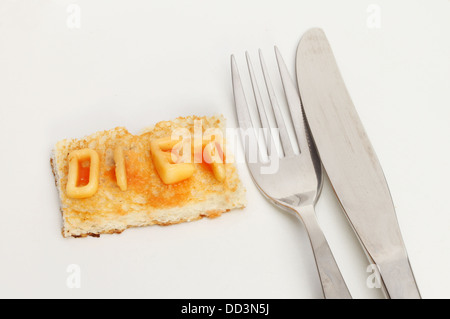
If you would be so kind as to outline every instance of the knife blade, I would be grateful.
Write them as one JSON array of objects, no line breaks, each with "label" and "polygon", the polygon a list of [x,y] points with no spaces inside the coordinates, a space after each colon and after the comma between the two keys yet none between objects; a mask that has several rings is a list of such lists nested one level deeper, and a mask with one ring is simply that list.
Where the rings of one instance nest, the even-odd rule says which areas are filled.
[{"label": "knife blade", "polygon": [[349,221],[357,235],[370,261],[377,266],[387,298],[421,298],[410,264],[399,226],[391,195],[382,168],[344,83],[329,43],[323,30],[316,28],[307,31],[302,37],[298,46],[296,60],[297,81],[304,110],[316,146],[337,197]]}]

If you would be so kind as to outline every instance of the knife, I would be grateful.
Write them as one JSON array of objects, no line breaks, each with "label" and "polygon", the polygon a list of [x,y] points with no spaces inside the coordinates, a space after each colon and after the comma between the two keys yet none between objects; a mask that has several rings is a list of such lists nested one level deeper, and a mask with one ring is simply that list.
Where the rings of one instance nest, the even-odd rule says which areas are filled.
[{"label": "knife", "polygon": [[377,265],[386,297],[394,299],[421,299],[420,294],[409,261],[405,246],[401,234],[390,192],[381,166],[347,90],[324,32],[316,28],[307,31],[302,37],[298,46],[296,60],[297,81],[304,110],[315,143],[325,169],[346,216],[357,235],[371,263]]}]

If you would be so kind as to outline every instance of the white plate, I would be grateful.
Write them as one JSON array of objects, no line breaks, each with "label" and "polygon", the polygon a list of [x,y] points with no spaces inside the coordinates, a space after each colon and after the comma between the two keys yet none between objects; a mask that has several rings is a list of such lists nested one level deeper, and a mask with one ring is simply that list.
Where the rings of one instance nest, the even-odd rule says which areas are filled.
[{"label": "white plate", "polygon": [[[96,2],[82,1],[59,3],[38,2],[26,5],[19,1],[3,1],[0,5],[0,250],[0,297],[69,297],[278,298],[320,298],[321,289],[305,230],[298,220],[272,207],[256,190],[244,165],[239,165],[239,173],[248,191],[248,208],[231,212],[220,217],[166,227],[158,226],[128,230],[120,235],[105,235],[100,238],[64,239],[61,235],[61,216],[49,160],[52,147],[59,139],[79,137],[101,130],[124,126],[136,133],[146,126],[179,116],[225,114],[229,126],[235,126],[233,98],[230,80],[230,54],[234,53],[243,66],[245,49],[255,56],[258,48],[263,48],[268,64],[274,62],[272,45],[277,44],[293,73],[295,49],[303,31],[317,25],[326,31],[349,89],[384,168],[396,205],[400,224],[421,292],[425,298],[448,298],[450,260],[447,252],[450,245],[448,191],[450,154],[448,144],[450,45],[449,1],[384,3],[375,7],[358,1],[348,1],[345,7],[331,0],[318,3],[237,1]],[[317,208],[319,219],[354,298],[382,298],[380,290],[368,288],[368,262],[338,205],[327,180]]]}]

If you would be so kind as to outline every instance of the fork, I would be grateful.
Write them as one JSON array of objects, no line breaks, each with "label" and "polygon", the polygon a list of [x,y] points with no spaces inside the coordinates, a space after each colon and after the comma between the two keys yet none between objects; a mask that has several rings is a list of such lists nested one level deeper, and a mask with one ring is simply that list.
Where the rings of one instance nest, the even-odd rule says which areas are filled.
[{"label": "fork", "polygon": [[[275,119],[277,128],[271,127],[257,82],[249,54],[246,51],[246,59],[257,110],[260,118],[259,123],[264,134],[263,138],[256,133],[252,120],[234,55],[231,56],[232,81],[236,109],[246,161],[253,180],[260,191],[272,204],[299,217],[302,221],[307,231],[313,251],[315,260],[322,286],[323,294],[326,299],[352,299],[350,294],[324,235],[318,223],[315,212],[315,205],[321,192],[323,181],[322,164],[310,136],[309,130],[303,112],[299,94],[277,47],[275,47],[275,53],[283,87],[291,117],[299,152],[295,152],[269,76],[261,50],[259,50],[259,57],[269,99]],[[276,144],[277,137],[280,143],[277,151]],[[272,172],[268,173],[268,166],[272,167]]]}]

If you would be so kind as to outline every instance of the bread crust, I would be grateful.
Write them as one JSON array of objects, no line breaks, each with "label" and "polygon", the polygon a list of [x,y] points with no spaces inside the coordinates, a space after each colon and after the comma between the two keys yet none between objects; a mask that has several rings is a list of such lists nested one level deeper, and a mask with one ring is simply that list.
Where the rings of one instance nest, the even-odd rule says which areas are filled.
[{"label": "bread crust", "polygon": [[[78,148],[86,144],[96,145],[104,161],[108,161],[106,154],[113,143],[105,138],[112,136],[118,141],[128,141],[135,142],[134,137],[121,127],[113,130],[96,133],[83,139],[62,141],[57,144],[50,159],[50,163],[56,186],[60,196],[61,212],[63,219],[62,236],[67,237],[79,238],[88,237],[98,237],[102,234],[119,234],[128,228],[153,225],[167,226],[202,219],[203,217],[216,218],[229,211],[236,208],[244,208],[246,204],[245,191],[237,175],[237,171],[233,163],[227,164],[228,181],[225,188],[216,183],[215,187],[221,191],[209,188],[213,180],[208,177],[208,171],[202,166],[197,167],[203,172],[191,178],[196,179],[194,183],[187,183],[191,192],[196,194],[198,198],[183,197],[182,192],[176,205],[169,201],[169,205],[162,201],[160,206],[153,204],[139,206],[138,213],[131,208],[124,209],[118,204],[118,200],[129,201],[136,206],[136,202],[142,194],[149,195],[145,192],[139,193],[137,187],[133,188],[132,182],[129,198],[125,193],[117,192],[112,183],[106,182],[99,186],[105,188],[116,196],[107,203],[112,207],[103,208],[100,203],[105,203],[108,194],[102,190],[96,195],[98,202],[92,199],[86,200],[72,200],[65,195],[64,182],[67,172],[64,162],[69,150]],[[187,118],[179,118],[172,122],[157,123],[154,128],[146,130],[144,134],[161,133],[161,128],[174,123],[184,125],[191,122],[199,117],[189,117]],[[224,122],[223,117],[206,118],[209,126],[224,128]],[[204,190],[195,188],[195,184],[202,184],[206,185]],[[162,189],[170,192],[170,187],[158,185]],[[111,201],[117,201],[116,205],[111,206]],[[114,207],[120,208],[114,212]],[[163,191],[160,196],[165,196]],[[144,146],[142,152],[146,151]]]}]

